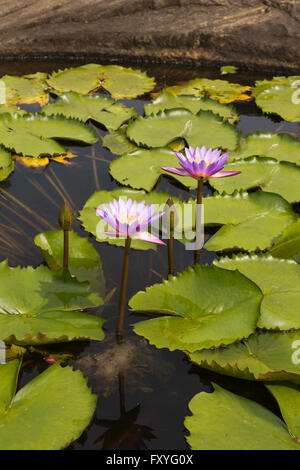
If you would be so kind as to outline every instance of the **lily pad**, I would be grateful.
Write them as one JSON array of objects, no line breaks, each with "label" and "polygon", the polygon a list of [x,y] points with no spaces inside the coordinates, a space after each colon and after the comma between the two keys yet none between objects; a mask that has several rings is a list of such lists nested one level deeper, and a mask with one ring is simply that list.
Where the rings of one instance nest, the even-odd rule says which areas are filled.
[{"label": "lily pad", "polygon": [[6,179],[14,169],[14,162],[13,162],[11,154],[4,147],[0,145],[0,181],[2,181]]},{"label": "lily pad", "polygon": [[174,140],[180,138],[184,138],[188,144],[195,147],[204,145],[209,148],[214,148],[218,147],[231,150],[235,149],[238,143],[239,133],[233,125],[228,122],[223,122],[222,118],[210,111],[201,111],[195,115],[186,109],[173,109],[162,111],[157,114],[146,117],[139,117],[128,125],[127,132],[127,136],[138,145],[150,147],[164,147]]},{"label": "lily pad", "polygon": [[89,119],[91,119],[103,125],[109,130],[116,130],[125,122],[137,115],[135,108],[127,108],[124,104],[115,102],[113,99],[102,95],[81,95],[73,91],[64,93],[57,98],[55,102],[46,106],[42,110],[42,112],[47,115],[62,115],[68,118],[75,118],[85,122]]},{"label": "lily pad", "polygon": [[[150,150],[141,148],[133,152],[124,155],[112,161],[110,165],[110,174],[119,182],[123,185],[129,186],[136,189],[143,189],[150,191],[155,185],[161,174],[165,174],[169,176],[169,173],[163,170],[161,166],[178,167],[178,159],[175,155],[174,152],[167,148],[155,148]],[[197,188],[197,180],[189,177],[182,177],[175,175],[171,175],[182,184],[192,189]]]},{"label": "lily pad", "polygon": [[16,393],[20,363],[17,359],[4,365],[0,365],[1,388],[0,397],[0,450],[58,450],[67,446],[79,437],[90,422],[96,407],[97,398],[90,390],[83,375],[79,370],[73,371],[71,367],[62,367],[58,364],[53,365],[28,383]]},{"label": "lily pad", "polygon": [[170,277],[161,284],[156,284],[147,289],[134,295],[129,302],[130,308],[135,311],[154,313],[164,315],[134,324],[134,330],[137,334],[145,337],[153,344],[159,348],[178,349],[190,352],[205,348],[216,347],[223,344],[229,344],[237,340],[248,336],[254,332],[259,314],[259,310],[262,294],[259,288],[252,282],[237,271],[231,272],[212,266],[202,266],[198,265],[194,268]]},{"label": "lily pad", "polygon": [[233,74],[237,73],[238,69],[236,66],[226,65],[228,66],[223,66],[220,68],[221,74],[226,74],[230,73]]},{"label": "lily pad", "polygon": [[[95,236],[97,241],[104,242],[118,246],[125,246],[125,239],[105,237],[104,232],[106,225],[96,213],[95,209],[103,204],[107,205],[111,201],[120,197],[126,199],[130,198],[140,203],[144,199],[147,205],[156,204],[161,207],[161,213],[170,196],[166,193],[160,192],[155,192],[147,193],[143,191],[139,191],[125,188],[118,188],[111,191],[96,191],[87,201],[84,207],[80,212],[79,220],[83,223],[84,228]],[[157,250],[156,244],[133,239],[131,243],[132,248],[145,250],[150,249]],[[174,203],[179,202],[178,198],[173,198]]]},{"label": "lily pad", "polygon": [[187,416],[184,423],[190,434],[186,439],[193,450],[300,450],[300,445],[291,439],[287,427],[284,422],[270,411],[257,403],[232,393],[213,383],[214,393],[208,393],[202,392],[194,396],[189,404],[193,416]]},{"label": "lily pad", "polygon": [[96,90],[100,87],[105,88],[115,99],[126,98],[133,98],[143,94],[152,90],[156,82],[145,73],[140,71],[115,65],[104,66],[96,64],[88,64],[80,67],[66,69],[55,72],[48,78],[47,82],[54,92],[58,94],[70,91],[74,91],[80,94],[88,94]]},{"label": "lily pad", "polygon": [[239,118],[239,115],[233,106],[223,104],[209,98],[203,98],[191,95],[174,95],[167,91],[165,91],[157,96],[152,102],[144,106],[146,116],[153,114],[157,114],[159,111],[163,111],[167,109],[182,108],[187,109],[196,115],[201,110],[207,111],[208,110],[222,117],[232,123],[236,122]]},{"label": "lily pad", "polygon": [[28,112],[24,110],[15,105],[6,105],[2,104],[1,106],[0,104],[0,114],[7,113],[14,114],[16,113],[20,115],[24,115]]},{"label": "lily pad", "polygon": [[72,278],[67,271],[52,271],[43,265],[35,269],[31,267],[23,268],[19,267],[13,268],[9,267],[7,261],[0,262],[0,339],[10,344],[42,344],[84,339],[102,340],[104,336],[102,325],[104,320],[84,313],[79,310],[95,307],[104,302],[96,293],[91,293],[89,282],[79,282],[76,278]]},{"label": "lily pad", "polygon": [[280,236],[276,240],[274,244],[270,250],[269,249],[270,254],[274,257],[281,258],[293,258],[300,253],[300,217],[298,220],[291,224],[287,226]]},{"label": "lily pad", "polygon": [[287,121],[300,121],[300,101],[299,96],[300,76],[292,76],[288,77],[274,77],[270,82],[269,80],[257,81],[255,86],[253,89],[253,96],[255,97],[256,103],[265,113],[274,113],[280,116]]},{"label": "lily pad", "polygon": [[[69,233],[69,272],[81,282],[85,281],[89,281],[91,287],[91,291],[99,294],[103,298],[105,294],[105,281],[100,256],[88,239],[80,237],[77,233],[72,230]],[[55,270],[59,270],[63,268],[63,253],[64,239],[62,230],[48,230],[37,235],[34,239],[34,243],[41,252],[49,268]]]},{"label": "lily pad", "polygon": [[122,127],[116,131],[106,134],[102,139],[102,145],[110,150],[114,154],[120,155],[131,152],[139,148],[129,140],[125,134],[126,130],[126,126]]},{"label": "lily pad", "polygon": [[48,74],[37,72],[39,73],[22,76],[14,76],[6,75],[1,78],[1,82],[5,84],[5,104],[9,105],[38,103],[42,106],[48,102],[49,98],[49,94],[47,90],[47,85],[45,80]]},{"label": "lily pad", "polygon": [[289,381],[295,383],[300,384],[300,371],[299,364],[292,360],[295,349],[294,347],[300,339],[300,331],[294,332],[270,332],[258,333],[253,335],[239,343],[235,343],[228,346],[215,349],[196,351],[188,355],[191,361],[203,368],[208,369],[221,374],[248,380],[271,381]]},{"label": "lily pad", "polygon": [[28,114],[24,116],[13,115],[7,114],[0,114],[0,143],[9,149],[24,156],[39,157],[45,155],[63,155],[67,153],[67,149],[53,139],[55,138],[60,139],[77,141],[89,144],[97,142],[97,138],[94,130],[80,121],[59,116],[45,116],[41,114]]},{"label": "lily pad", "polygon": [[229,161],[237,160],[251,156],[261,156],[273,158],[279,161],[286,161],[300,165],[300,142],[294,137],[288,134],[282,133],[281,134],[257,132],[248,134],[245,139],[240,139],[240,143],[236,150],[232,152],[228,160]]},{"label": "lily pad", "polygon": [[205,249],[213,251],[219,251],[231,249],[240,249],[248,251],[263,250],[270,247],[275,238],[279,236],[286,227],[297,218],[293,211],[291,206],[280,195],[258,191],[250,194],[246,192],[236,192],[231,195],[222,194],[211,197],[207,197],[203,200],[205,223],[209,225],[224,224],[205,244]]},{"label": "lily pad", "polygon": [[251,87],[229,82],[224,80],[213,80],[205,78],[200,78],[191,80],[185,85],[172,86],[165,89],[162,91],[167,91],[175,95],[180,95],[209,96],[211,99],[219,101],[221,103],[229,103],[235,101],[241,101],[248,100],[252,97],[245,93],[250,91]]},{"label": "lily pad", "polygon": [[280,408],[283,418],[287,425],[289,431],[292,437],[300,444],[300,387],[294,384],[284,383],[273,383],[265,385],[275,398]]},{"label": "lily pad", "polygon": [[231,178],[214,178],[210,179],[210,185],[214,187],[219,193],[225,192],[229,194],[233,193],[235,190],[248,189],[259,187],[264,191],[278,193],[290,203],[300,201],[299,185],[300,175],[300,167],[294,164],[287,162],[279,162],[275,159],[256,157],[249,157],[249,158],[232,162],[226,165],[226,171],[241,171],[241,173]]},{"label": "lily pad", "polygon": [[283,330],[300,329],[300,319],[298,310],[300,302],[300,266],[294,261],[275,258],[267,254],[263,255],[246,255],[236,256],[232,258],[222,258],[218,261],[214,261],[216,265],[223,268],[233,270],[238,270],[258,285],[262,291],[264,295],[261,307],[261,312],[257,327],[269,329],[278,329]]}]

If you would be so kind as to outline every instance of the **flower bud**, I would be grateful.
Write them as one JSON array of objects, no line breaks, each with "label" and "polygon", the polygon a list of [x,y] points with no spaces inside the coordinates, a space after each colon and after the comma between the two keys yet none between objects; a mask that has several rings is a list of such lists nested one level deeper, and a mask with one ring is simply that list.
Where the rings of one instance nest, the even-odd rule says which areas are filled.
[{"label": "flower bud", "polygon": [[71,229],[73,221],[72,212],[70,205],[65,201],[64,201],[61,207],[59,215],[59,219],[58,219],[60,227],[65,231]]}]

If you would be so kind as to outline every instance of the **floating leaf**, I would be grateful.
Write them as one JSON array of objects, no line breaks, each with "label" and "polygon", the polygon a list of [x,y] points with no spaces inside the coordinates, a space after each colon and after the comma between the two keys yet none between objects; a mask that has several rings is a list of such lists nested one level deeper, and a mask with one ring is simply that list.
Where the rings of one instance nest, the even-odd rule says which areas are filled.
[{"label": "floating leaf", "polygon": [[257,157],[249,157],[249,158],[233,162],[226,165],[226,171],[241,171],[241,173],[231,178],[214,178],[210,179],[210,185],[214,187],[219,193],[225,192],[230,194],[237,190],[259,187],[264,191],[278,193],[289,202],[295,202],[300,200],[299,186],[300,174],[300,167],[288,162],[278,162],[277,160]]},{"label": "floating leaf", "polygon": [[[62,367],[58,364],[53,365],[28,383],[16,393],[20,363],[17,359],[0,366],[1,388],[0,397],[0,450],[59,450],[67,446],[79,437],[88,425],[95,411],[97,399],[96,395],[92,394],[83,375],[79,370],[73,371],[71,367]],[[3,391],[5,395],[1,397]]]},{"label": "floating leaf", "polygon": [[14,105],[8,105],[1,104],[0,107],[0,114],[7,113],[14,114],[16,113],[20,115],[24,115],[28,112]]},{"label": "floating leaf", "polygon": [[115,65],[104,66],[95,64],[89,64],[79,67],[62,70],[55,72],[48,78],[47,82],[54,92],[59,94],[70,91],[74,91],[81,94],[87,94],[97,90],[100,86],[106,89],[115,99],[126,98],[133,98],[143,94],[152,90],[156,82],[145,73],[140,71]]},{"label": "floating leaf", "polygon": [[276,240],[269,252],[273,257],[282,258],[292,258],[296,256],[300,253],[300,217],[298,220],[291,224],[287,226],[280,236]]},{"label": "floating leaf", "polygon": [[221,374],[249,380],[272,381],[285,380],[300,384],[300,372],[299,363],[293,360],[293,354],[295,354],[295,346],[300,339],[300,331],[294,332],[267,332],[255,334],[239,343],[232,344],[226,347],[222,347],[215,349],[197,351],[188,355],[192,362],[204,368]]},{"label": "floating leaf", "polygon": [[78,311],[84,309],[95,307],[102,303],[102,299],[97,295],[90,292],[90,286],[88,282],[80,283],[67,272],[61,271],[52,271],[43,265],[35,269],[31,267],[21,268],[10,268],[4,260],[0,265],[0,339],[8,343],[21,344],[38,344],[60,342],[89,338],[97,340],[101,340],[105,337],[102,328],[103,320]]},{"label": "floating leaf", "polygon": [[222,104],[217,101],[207,98],[203,98],[195,96],[183,95],[174,95],[167,91],[165,91],[157,96],[152,102],[144,106],[146,116],[152,114],[156,114],[160,111],[163,111],[167,109],[182,108],[187,109],[196,115],[201,110],[205,111],[209,110],[216,114],[218,114],[225,119],[232,123],[236,122],[239,118],[239,115],[233,106]]},{"label": "floating leaf", "polygon": [[14,76],[6,75],[1,78],[1,82],[5,84],[5,104],[9,105],[38,103],[42,106],[48,102],[49,98],[49,93],[46,91],[47,85],[45,81],[47,74],[39,73],[34,74],[22,76]]},{"label": "floating leaf", "polygon": [[53,139],[53,138],[68,140],[80,141],[89,144],[97,142],[97,138],[94,130],[80,121],[59,116],[46,116],[39,114],[28,114],[24,116],[5,114],[0,114],[0,141],[4,146],[13,151],[24,156],[38,157],[45,155],[59,155],[67,153],[67,149]]},{"label": "floating leaf", "polygon": [[6,179],[14,169],[14,162],[13,162],[11,154],[4,147],[0,145],[0,181],[2,181]]},{"label": "floating leaf", "polygon": [[161,284],[156,284],[147,289],[134,295],[129,302],[130,308],[135,311],[166,314],[165,315],[134,324],[134,332],[145,337],[159,348],[178,349],[189,351],[193,351],[205,348],[216,347],[223,344],[229,344],[254,332],[259,312],[259,308],[262,296],[260,289],[252,282],[238,272],[232,272],[211,266],[196,265],[195,268],[170,277]]},{"label": "floating leaf", "polygon": [[236,66],[226,65],[228,66],[223,66],[220,68],[221,74],[226,74],[230,73],[234,74],[237,73],[238,69]]},{"label": "floating leaf", "polygon": [[255,97],[256,103],[265,113],[274,113],[280,116],[287,121],[300,121],[300,101],[299,96],[300,76],[292,76],[288,77],[274,77],[270,82],[269,80],[257,81],[255,86],[253,89],[253,96]]},{"label": "floating leaf", "polygon": [[122,127],[116,131],[106,134],[102,139],[102,145],[110,150],[114,154],[120,155],[131,152],[139,148],[134,144],[125,136],[126,127]]},{"label": "floating leaf", "polygon": [[300,387],[296,385],[287,383],[274,383],[265,385],[275,398],[278,403],[283,418],[287,426],[290,433],[295,440],[300,444],[300,415],[299,411],[300,407]]},{"label": "floating leaf", "polygon": [[[32,157],[25,157],[18,155],[13,155],[13,160],[17,160],[27,167],[32,167],[34,168],[46,166],[50,163],[50,159],[47,157],[40,157],[36,158]],[[69,159],[74,158],[77,156],[75,155],[70,152],[67,153],[67,154],[55,157],[51,157],[51,161],[55,161],[66,165],[70,164]]]},{"label": "floating leaf", "polygon": [[257,156],[261,156],[273,158],[279,161],[288,161],[300,165],[300,142],[294,137],[288,134],[282,133],[281,134],[257,132],[248,134],[245,139],[240,139],[239,145],[235,151],[231,153],[228,161],[231,161],[256,155]]},{"label": "floating leaf", "polygon": [[204,78],[190,80],[186,85],[172,86],[162,91],[167,91],[175,95],[185,95],[204,96],[208,95],[211,99],[219,101],[221,103],[229,103],[235,101],[249,100],[251,97],[246,92],[251,90],[251,87],[229,82],[224,80],[213,80]]},{"label": "floating leaf", "polygon": [[261,307],[261,313],[257,324],[259,328],[287,330],[294,329],[300,329],[300,319],[298,309],[300,302],[300,266],[292,260],[277,259],[267,254],[263,255],[255,255],[249,256],[245,255],[228,258],[222,258],[214,264],[223,268],[233,270],[237,269],[259,286],[264,295]]},{"label": "floating leaf", "polygon": [[[121,238],[111,238],[102,233],[105,229],[106,225],[96,213],[95,209],[103,204],[107,205],[111,201],[120,197],[127,199],[130,198],[140,203],[143,199],[147,205],[156,204],[160,206],[162,210],[170,196],[166,193],[160,192],[145,193],[144,191],[140,191],[124,188],[118,188],[111,191],[99,191],[94,193],[87,201],[80,214],[79,220],[83,223],[84,228],[95,236],[97,241],[104,242],[118,246],[125,246],[125,239]],[[133,239],[131,243],[132,248],[145,250],[150,249],[156,250],[156,244]],[[174,203],[178,202],[178,198],[173,198]]]},{"label": "floating leaf", "polygon": [[128,125],[127,132],[127,136],[138,145],[153,147],[163,147],[167,145],[172,141],[180,137],[185,139],[188,144],[195,147],[205,145],[209,148],[214,148],[219,147],[232,150],[237,146],[239,133],[233,125],[228,122],[223,122],[223,119],[210,111],[201,111],[196,115],[185,109],[175,109],[159,112],[158,114],[149,116],[144,118],[139,117]]},{"label": "floating leaf", "polygon": [[189,404],[192,415],[185,418],[185,426],[190,432],[187,441],[193,450],[300,450],[300,446],[293,441],[284,422],[270,411],[257,403],[229,392],[216,384],[212,384],[215,392],[209,393],[202,392],[194,396]]},{"label": "floating leaf", "polygon": [[206,224],[225,224],[205,243],[205,249],[213,251],[220,251],[230,249],[240,249],[248,251],[262,250],[270,247],[274,239],[279,236],[286,227],[296,219],[296,217],[290,205],[280,196],[276,194],[259,191],[250,194],[241,192],[237,192],[232,195],[225,194],[208,197],[203,200],[205,221]]},{"label": "floating leaf", "polygon": [[[178,159],[175,155],[174,152],[167,148],[156,148],[148,150],[142,148],[124,155],[112,161],[110,165],[110,173],[117,181],[124,185],[137,189],[143,189],[150,191],[155,185],[161,174],[165,174],[169,176],[168,172],[162,170],[162,166],[174,167],[178,166]],[[197,182],[194,178],[186,177],[182,177],[175,175],[171,175],[182,184],[192,189],[197,188]]]},{"label": "floating leaf", "polygon": [[[77,233],[72,230],[69,233],[69,270],[72,275],[76,277],[78,281],[89,281],[92,292],[96,292],[103,298],[105,294],[105,283],[100,256],[88,239],[80,237]],[[48,230],[37,235],[34,239],[34,243],[41,252],[49,268],[55,270],[63,269],[63,256],[64,238],[62,230]]]},{"label": "floating leaf", "polygon": [[69,118],[75,118],[85,122],[89,119],[91,119],[103,125],[109,130],[113,130],[117,129],[125,122],[137,115],[135,108],[127,108],[124,104],[115,102],[113,99],[102,95],[81,95],[73,91],[62,94],[58,97],[55,102],[46,106],[42,110],[42,112],[47,115],[63,115]]}]

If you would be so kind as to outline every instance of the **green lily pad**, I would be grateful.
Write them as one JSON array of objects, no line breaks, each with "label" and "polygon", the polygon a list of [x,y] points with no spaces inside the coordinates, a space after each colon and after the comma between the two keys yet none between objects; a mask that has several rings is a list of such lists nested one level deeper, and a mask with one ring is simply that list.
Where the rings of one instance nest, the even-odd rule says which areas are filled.
[{"label": "green lily pad", "polygon": [[252,282],[237,271],[232,273],[228,276],[229,271],[211,266],[197,266],[181,273],[175,277],[171,276],[161,284],[156,284],[147,289],[134,295],[129,302],[130,308],[135,311],[154,313],[160,313],[164,315],[134,324],[134,330],[137,334],[145,337],[153,344],[159,348],[178,349],[186,351],[194,351],[205,348],[216,347],[223,344],[229,344],[239,339],[249,336],[255,330],[262,296],[260,289]]},{"label": "green lily pad", "polygon": [[[125,188],[118,188],[111,191],[97,191],[88,199],[80,213],[79,217],[85,229],[96,237],[96,240],[100,242],[106,242],[113,245],[120,246],[125,246],[125,239],[119,238],[111,238],[103,236],[103,230],[106,230],[106,225],[96,213],[95,209],[103,204],[107,205],[111,201],[120,197],[126,199],[130,199],[140,202],[144,199],[147,205],[156,204],[160,206],[162,212],[165,205],[170,196],[166,193],[160,192],[155,192],[147,193],[143,191],[139,191]],[[131,243],[132,248],[145,250],[150,249],[156,250],[156,244],[133,239]],[[178,198],[173,198],[174,203],[179,202]]]},{"label": "green lily pad", "polygon": [[47,115],[62,115],[68,118],[75,118],[85,122],[89,119],[91,119],[103,125],[109,130],[116,130],[125,122],[137,115],[135,108],[127,108],[124,104],[115,102],[113,99],[102,95],[81,95],[73,91],[62,94],[58,97],[55,102],[46,106],[42,110],[42,112]]},{"label": "green lily pad", "polygon": [[1,78],[1,82],[5,84],[5,104],[9,105],[38,103],[42,106],[48,102],[49,98],[49,94],[47,90],[47,85],[45,80],[48,74],[37,72],[39,73],[22,76],[14,76],[6,75]]},{"label": "green lily pad", "polygon": [[274,113],[280,116],[287,121],[300,121],[300,100],[299,96],[300,76],[291,76],[289,77],[275,77],[271,80],[256,81],[256,85],[253,89],[253,96],[255,97],[256,103],[265,113]]},{"label": "green lily pad", "polygon": [[236,192],[231,195],[221,194],[203,199],[205,223],[210,225],[219,224],[225,224],[205,243],[205,249],[213,251],[221,251],[231,249],[239,249],[247,251],[263,250],[270,247],[275,238],[279,236],[286,227],[297,218],[293,211],[291,206],[280,196],[276,194],[258,191],[250,194],[243,192]]},{"label": "green lily pad", "polygon": [[239,133],[233,125],[228,122],[224,122],[220,116],[215,114],[210,111],[201,111],[195,115],[186,109],[171,109],[146,117],[139,117],[128,125],[127,132],[127,136],[138,145],[150,147],[164,147],[174,140],[180,138],[184,138],[188,144],[195,147],[204,145],[209,148],[214,148],[218,147],[231,150],[235,149],[238,143]]},{"label": "green lily pad", "polygon": [[232,123],[236,122],[239,118],[239,115],[233,106],[222,104],[217,101],[207,98],[203,98],[191,95],[174,95],[167,91],[165,91],[157,96],[152,102],[144,106],[146,116],[153,114],[156,114],[167,109],[182,108],[187,109],[196,115],[201,110],[207,111],[208,110],[222,117]]},{"label": "green lily pad", "polygon": [[0,114],[7,113],[14,114],[16,113],[20,115],[24,115],[28,112],[24,110],[15,105],[6,105],[2,104],[1,106],[0,104]]},{"label": "green lily pad", "polygon": [[211,99],[219,101],[221,103],[229,103],[235,101],[249,100],[251,97],[246,92],[251,90],[251,87],[229,82],[224,80],[213,80],[205,78],[200,78],[191,80],[185,85],[172,86],[165,89],[162,91],[167,91],[175,95],[187,95],[204,96],[208,95]]},{"label": "green lily pad", "polygon": [[[105,281],[100,256],[88,239],[80,237],[77,233],[72,230],[69,233],[69,272],[81,282],[85,281],[89,281],[91,287],[91,291],[99,294],[103,298],[105,294]],[[55,270],[59,270],[63,268],[63,256],[64,238],[62,230],[48,230],[37,235],[34,239],[34,243],[41,252],[49,268]]]},{"label": "green lily pad", "polygon": [[286,161],[300,165],[300,142],[294,137],[288,134],[282,133],[281,134],[257,132],[248,134],[245,139],[240,139],[240,143],[236,150],[232,152],[228,160],[229,161],[237,160],[251,156],[259,156],[273,158],[279,161]]},{"label": "green lily pad", "polygon": [[31,267],[21,268],[9,268],[7,260],[0,263],[0,339],[10,344],[39,344],[61,342],[83,339],[103,340],[104,336],[102,325],[104,320],[78,311],[95,307],[104,302],[97,294],[90,292],[90,286],[88,282],[79,282],[76,278],[72,278],[67,271],[52,271],[43,265],[35,269]]},{"label": "green lily pad", "polygon": [[58,94],[70,91],[74,91],[80,94],[87,94],[97,90],[100,86],[106,89],[115,99],[126,98],[133,98],[143,94],[152,90],[156,82],[145,73],[140,71],[115,65],[110,65],[104,66],[96,64],[89,64],[79,67],[56,71],[48,78],[47,82],[54,92]]},{"label": "green lily pad", "polygon": [[293,258],[297,256],[300,252],[300,217],[298,220],[291,224],[287,226],[280,236],[276,240],[272,247],[269,251],[273,257],[282,258]]},{"label": "green lily pad", "polygon": [[294,164],[287,162],[279,162],[273,159],[257,157],[249,157],[249,158],[232,162],[226,165],[226,171],[241,171],[241,173],[230,178],[214,178],[210,179],[210,185],[214,187],[219,193],[225,192],[230,194],[237,190],[259,187],[264,191],[278,193],[290,203],[300,201],[299,187],[300,173],[300,167]]},{"label": "green lily pad", "polygon": [[201,392],[193,397],[189,404],[193,416],[187,416],[184,423],[190,434],[186,439],[193,450],[300,450],[300,445],[291,439],[287,427],[283,421],[264,407],[257,403],[229,392],[216,384],[213,384],[214,392],[210,393]]},{"label": "green lily pad", "polygon": [[89,144],[97,142],[97,138],[94,130],[80,121],[59,116],[45,116],[41,114],[28,114],[24,116],[13,115],[7,114],[0,114],[0,143],[9,149],[17,153],[25,156],[38,157],[44,155],[61,155],[67,153],[67,149],[53,139],[53,138],[68,140],[80,141]]},{"label": "green lily pad", "polygon": [[248,380],[271,381],[289,381],[295,383],[300,384],[300,372],[299,363],[292,358],[295,351],[295,346],[300,339],[300,331],[294,332],[267,332],[254,334],[241,342],[232,344],[226,347],[221,347],[214,349],[198,351],[188,354],[191,361],[201,367],[221,374]]},{"label": "green lily pad", "polygon": [[120,155],[131,152],[139,148],[134,144],[127,138],[125,134],[126,130],[126,125],[116,131],[106,134],[102,139],[102,145],[110,150],[114,154]]},{"label": "green lily pad", "polygon": [[221,74],[226,74],[230,73],[234,74],[237,73],[238,69],[236,66],[226,65],[228,66],[223,66],[220,68]]},{"label": "green lily pad", "polygon": [[11,154],[4,147],[0,145],[0,181],[2,181],[6,179],[14,169],[14,162],[13,162]]},{"label": "green lily pad", "polygon": [[[113,177],[115,179],[122,184],[137,189],[143,189],[150,191],[155,185],[161,174],[171,175],[167,172],[162,170],[162,166],[177,167],[179,166],[178,159],[175,155],[174,152],[167,148],[156,148],[148,150],[142,148],[132,152],[121,156],[110,163],[110,173]],[[193,178],[174,175],[172,177],[184,185],[192,189],[197,188],[197,180]]]},{"label": "green lily pad", "polygon": [[277,401],[281,411],[281,413],[291,435],[299,444],[300,442],[300,411],[299,413],[300,405],[300,387],[294,384],[292,384],[285,382],[287,383],[278,383],[266,384],[267,389],[270,391]]},{"label": "green lily pad", "polygon": [[4,365],[0,365],[1,388],[0,395],[0,450],[58,450],[67,446],[79,437],[90,422],[96,407],[97,398],[90,390],[83,375],[79,370],[73,371],[71,367],[62,367],[58,364],[53,365],[28,383],[16,393],[20,363],[17,359]]},{"label": "green lily pad", "polygon": [[261,312],[257,327],[269,329],[278,329],[283,330],[300,329],[300,319],[298,311],[300,300],[300,266],[294,261],[275,258],[267,254],[257,256],[257,255],[247,256],[249,255],[236,256],[232,258],[222,258],[214,263],[220,267],[231,270],[238,270],[258,285],[262,291],[264,296],[261,307]]}]

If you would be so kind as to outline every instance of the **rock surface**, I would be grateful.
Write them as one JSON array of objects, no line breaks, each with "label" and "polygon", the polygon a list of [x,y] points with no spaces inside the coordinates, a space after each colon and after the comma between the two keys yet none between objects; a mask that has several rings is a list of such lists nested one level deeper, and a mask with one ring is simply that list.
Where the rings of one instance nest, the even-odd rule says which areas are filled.
[{"label": "rock surface", "polygon": [[282,70],[286,68],[295,72],[299,70],[300,48],[300,0],[109,0],[15,0],[11,2],[0,0],[0,41],[1,46],[0,53],[2,57],[51,59],[83,57],[97,59],[105,58],[135,62],[150,61],[171,64],[211,65],[228,64],[240,66],[249,70]]}]

